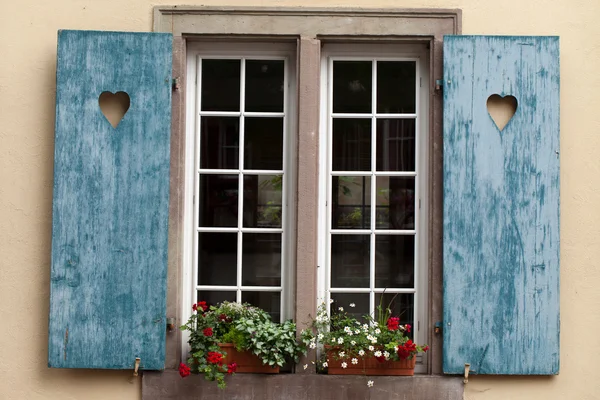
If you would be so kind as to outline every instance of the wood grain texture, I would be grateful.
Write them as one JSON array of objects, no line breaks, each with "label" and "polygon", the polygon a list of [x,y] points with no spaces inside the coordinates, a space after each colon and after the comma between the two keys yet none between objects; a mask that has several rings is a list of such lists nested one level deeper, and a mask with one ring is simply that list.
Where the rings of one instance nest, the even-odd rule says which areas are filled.
[{"label": "wood grain texture", "polygon": [[[559,369],[559,47],[558,37],[517,37],[445,36],[444,41],[444,342],[444,373],[463,373],[465,363],[470,363],[472,374],[557,374]],[[518,106],[515,114],[502,131],[498,130],[486,108],[486,101],[491,94],[516,97]]]},{"label": "wood grain texture", "polygon": [[[58,35],[57,79],[50,305],[48,358],[50,367],[133,369],[136,356],[141,358],[140,369],[162,369],[164,365],[169,187],[169,160],[171,104],[171,34],[78,31],[60,31]],[[113,128],[101,112],[98,103],[99,96],[103,91],[128,93],[131,101],[130,108],[117,128]]]}]

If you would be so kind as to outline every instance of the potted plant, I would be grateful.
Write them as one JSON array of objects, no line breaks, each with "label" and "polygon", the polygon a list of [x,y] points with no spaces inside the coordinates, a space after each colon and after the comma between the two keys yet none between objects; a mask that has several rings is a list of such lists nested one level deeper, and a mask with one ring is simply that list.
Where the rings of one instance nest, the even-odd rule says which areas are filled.
[{"label": "potted plant", "polygon": [[180,373],[182,377],[188,376],[191,372],[204,374],[207,380],[216,381],[220,388],[226,388],[225,379],[226,374],[243,373],[278,373],[281,366],[289,359],[297,361],[300,354],[306,353],[306,346],[296,340],[296,324],[291,321],[287,321],[281,324],[273,322],[269,314],[261,309],[250,305],[231,302],[224,302],[209,307],[203,300],[192,306],[194,312],[185,325],[181,326],[180,330],[189,331],[190,356],[186,364],[180,363]]},{"label": "potted plant", "polygon": [[[307,336],[307,343],[310,348],[315,348],[322,345],[324,354],[318,366],[326,369],[328,374],[359,375],[386,375],[399,376],[414,375],[414,370],[417,353],[428,351],[428,346],[416,345],[407,334],[411,329],[410,324],[399,325],[399,318],[391,316],[391,311],[389,307],[383,309],[381,303],[377,308],[377,318],[365,314],[363,322],[348,314],[341,306],[329,318],[325,304],[321,304],[311,329],[303,331],[303,336]],[[355,307],[354,303],[349,305],[350,309]]]}]

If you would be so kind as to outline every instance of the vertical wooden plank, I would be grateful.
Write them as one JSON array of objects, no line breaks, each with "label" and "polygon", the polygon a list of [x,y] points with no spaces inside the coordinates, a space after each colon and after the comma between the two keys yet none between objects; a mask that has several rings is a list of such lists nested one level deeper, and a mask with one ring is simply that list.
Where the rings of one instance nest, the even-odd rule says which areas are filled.
[{"label": "vertical wooden plank", "polygon": [[[517,37],[445,36],[444,48],[444,373],[462,373],[465,363],[471,364],[471,371],[480,374],[557,374],[559,367],[559,49],[558,37]],[[516,113],[501,132],[488,113],[486,102],[491,94],[516,97],[518,104]]]},{"label": "vertical wooden plank", "polygon": [[[141,369],[162,369],[164,364],[169,182],[169,161],[171,102],[171,34],[77,31],[60,31],[58,37],[52,253],[49,331],[49,367],[130,369],[134,367],[136,357],[141,358]],[[100,110],[98,97],[104,91],[128,93],[131,107],[115,129]]]}]

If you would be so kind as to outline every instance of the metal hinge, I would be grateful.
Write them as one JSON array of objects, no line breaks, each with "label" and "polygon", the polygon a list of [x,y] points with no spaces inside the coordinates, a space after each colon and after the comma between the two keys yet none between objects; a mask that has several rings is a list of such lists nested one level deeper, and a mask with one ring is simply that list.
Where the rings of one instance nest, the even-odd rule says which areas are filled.
[{"label": "metal hinge", "polygon": [[172,79],[172,90],[178,91],[180,88],[180,78],[178,77],[176,77]]},{"label": "metal hinge", "polygon": [[437,79],[435,82],[435,90],[442,90],[444,85],[444,83],[443,79]]}]

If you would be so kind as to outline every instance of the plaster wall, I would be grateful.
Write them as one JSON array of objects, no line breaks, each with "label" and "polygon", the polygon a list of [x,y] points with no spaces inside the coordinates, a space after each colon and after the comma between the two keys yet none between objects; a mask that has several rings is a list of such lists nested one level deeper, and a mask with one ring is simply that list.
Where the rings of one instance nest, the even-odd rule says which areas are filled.
[{"label": "plaster wall", "polygon": [[[60,0],[49,2],[31,0],[3,1],[0,22],[0,377],[0,399],[137,399],[141,397],[139,379],[132,379],[131,372],[51,370],[47,368],[47,342],[54,121],[56,34],[58,29],[82,29],[148,31],[152,30],[152,5],[182,4],[178,1]],[[597,332],[600,328],[600,270],[597,266],[600,250],[600,165],[599,107],[600,75],[596,72],[600,66],[600,3],[596,0],[507,0],[500,2],[472,0],[375,0],[228,0],[205,0],[191,5],[352,7],[459,8],[463,10],[463,34],[557,35],[561,37],[561,360],[560,375],[555,377],[471,377],[465,391],[465,400],[517,399],[600,399],[596,367],[600,349]]]}]

